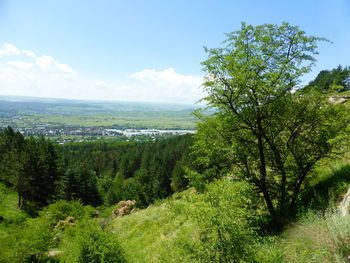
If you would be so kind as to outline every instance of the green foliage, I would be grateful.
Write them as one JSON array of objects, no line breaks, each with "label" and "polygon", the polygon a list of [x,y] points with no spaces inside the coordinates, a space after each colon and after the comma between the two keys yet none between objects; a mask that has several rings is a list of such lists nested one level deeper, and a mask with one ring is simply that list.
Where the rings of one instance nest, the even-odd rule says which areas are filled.
[{"label": "green foliage", "polygon": [[124,258],[124,254],[115,235],[106,230],[102,229],[96,220],[82,220],[76,227],[68,229],[65,234],[63,239],[64,239],[62,247],[63,253],[60,258],[62,262],[76,263],[80,262],[83,263],[87,262],[106,263],[123,263],[127,261]]},{"label": "green foliage", "polygon": [[[174,191],[171,187],[172,179],[178,190],[186,187],[187,181],[184,176],[184,172],[180,166],[190,165],[189,148],[192,143],[192,136],[180,136],[149,143],[125,143],[103,142],[75,144],[70,144],[56,147],[46,139],[25,138],[18,132],[9,127],[0,132],[0,180],[4,182],[18,193],[18,206],[35,215],[40,208],[56,200],[81,200],[84,204],[97,206],[104,203],[108,205],[124,199],[137,199],[139,207],[145,207],[157,200],[168,196]],[[179,162],[177,169],[173,174],[174,166]],[[115,174],[119,175],[114,178]],[[124,177],[126,181],[124,185]]]},{"label": "green foliage", "polygon": [[216,177],[227,176],[239,177],[256,186],[276,227],[286,219],[295,212],[299,194],[309,173],[319,160],[330,154],[333,148],[332,140],[337,138],[338,134],[346,129],[349,117],[345,107],[331,105],[325,97],[315,92],[305,93],[293,91],[299,88],[300,77],[309,71],[314,63],[318,42],[325,39],[306,35],[304,31],[287,23],[280,25],[267,24],[255,27],[243,23],[240,30],[227,35],[226,46],[222,48],[206,49],[209,58],[202,63],[207,76],[204,86],[208,94],[204,99],[215,112],[212,116],[205,116],[199,112],[197,115],[199,119],[194,150],[197,157],[197,167],[205,171],[201,177],[208,182]]},{"label": "green foliage", "polygon": [[251,198],[251,187],[245,183],[222,180],[207,186],[207,191],[203,194],[199,194],[191,188],[183,192],[177,193],[167,200],[135,213],[121,217],[117,217],[112,224],[113,231],[118,233],[122,247],[125,251],[126,257],[129,262],[220,262],[242,262],[250,260],[254,254],[258,239],[256,228],[255,203]]},{"label": "green foliage", "polygon": [[192,257],[193,248],[198,241],[199,235],[197,224],[190,215],[192,211],[197,209],[197,204],[192,202],[191,196],[195,194],[192,188],[184,192],[178,193],[171,197],[147,208],[132,214],[115,218],[112,224],[112,231],[118,233],[119,238],[122,246],[125,251],[126,258],[128,262],[177,263],[179,262],[188,263],[200,262]]},{"label": "green foliage", "polygon": [[182,189],[186,187],[188,183],[183,170],[181,166],[191,166],[191,157],[189,153],[193,140],[191,136],[185,135],[157,141],[144,143],[117,143],[119,144],[103,142],[76,144],[72,143],[58,148],[59,152],[62,157],[61,164],[64,171],[59,184],[59,198],[68,200],[81,199],[85,204],[100,205],[103,199],[104,205],[110,205],[121,200],[134,199],[139,207],[145,207],[157,200],[168,197],[174,190],[171,186],[173,181],[177,180],[178,186]]},{"label": "green foliage", "polygon": [[47,220],[52,224],[56,224],[59,220],[63,220],[67,218],[68,216],[72,216],[79,220],[83,218],[92,216],[92,215],[95,210],[95,209],[89,206],[83,206],[83,204],[79,201],[58,201],[46,207],[40,212],[40,216],[45,218],[45,220]]},{"label": "green foliage", "polygon": [[21,223],[29,216],[22,210],[18,209],[17,204],[17,200],[18,198],[17,193],[12,190],[11,190],[2,183],[0,183],[0,215],[2,218],[2,220],[0,220],[0,235],[3,228],[4,227],[15,226],[17,227],[21,225]]},{"label": "green foliage", "polygon": [[283,233],[281,237],[268,240],[262,244],[259,248],[255,258],[255,262],[268,263],[316,263],[320,262],[329,263],[343,263],[348,262],[350,234],[350,220],[349,215],[345,216],[341,216],[337,211],[329,211],[324,214],[312,212],[307,213],[297,222],[291,226]]},{"label": "green foliage", "polygon": [[62,233],[58,230],[55,227],[60,220],[64,220],[69,216],[73,216],[78,221],[91,216],[94,210],[89,207],[85,207],[79,202],[74,202],[60,201],[44,208],[36,218],[30,218],[23,222],[21,226],[11,225],[7,229],[7,235],[0,236],[0,258],[5,262],[48,262],[50,259],[47,254],[48,250],[56,246],[59,241]]},{"label": "green foliage", "polygon": [[112,181],[110,186],[106,195],[106,203],[110,205],[117,203],[123,199],[122,192],[124,183],[124,179],[123,175],[119,172],[118,172],[115,177]]},{"label": "green foliage", "polygon": [[310,209],[317,211],[326,211],[330,207],[337,206],[343,196],[346,192],[349,186],[350,176],[350,165],[347,163],[341,163],[335,164],[333,163],[317,167],[314,172],[316,178],[302,192],[300,197],[299,204],[301,210]]},{"label": "green foliage", "polygon": [[26,200],[30,201],[34,205],[41,207],[52,201],[56,190],[55,188],[59,175],[57,169],[57,155],[51,142],[43,138],[37,139],[30,138],[30,139],[25,140],[23,167],[24,175],[22,179],[27,182],[26,186],[19,190],[19,193],[23,196],[24,202],[24,206]]},{"label": "green foliage", "polygon": [[84,165],[79,165],[81,166],[68,167],[65,173],[61,177],[59,185],[59,189],[58,198],[68,200],[74,200],[79,199],[86,205],[90,204],[95,206],[101,204],[101,198],[97,189],[97,178],[96,173]]},{"label": "green foliage", "polygon": [[104,172],[98,177],[97,182],[97,189],[99,194],[102,199],[104,204],[108,204],[110,199],[109,197],[110,193],[110,189],[112,184],[113,178],[112,173],[106,172]]},{"label": "green foliage", "polygon": [[177,162],[175,165],[171,175],[171,187],[173,191],[180,191],[185,189],[185,188],[188,184],[188,180],[185,176],[186,174],[183,162]]},{"label": "green foliage", "polygon": [[194,211],[194,218],[198,224],[200,231],[200,244],[195,250],[194,255],[200,259],[200,262],[245,262],[251,258],[254,253],[254,248],[256,244],[258,237],[254,223],[256,219],[253,208],[254,204],[251,195],[252,189],[245,183],[232,181],[223,179],[209,185],[206,192],[202,195],[195,196],[201,200],[196,204],[198,208]]},{"label": "green foliage", "polygon": [[337,91],[342,91],[349,90],[350,88],[350,67],[343,67],[339,65],[337,68],[330,70],[323,70],[317,75],[315,79],[308,84],[303,90],[307,91],[314,90],[327,93]]},{"label": "green foliage", "polygon": [[36,209],[46,205],[53,200],[59,175],[57,167],[57,154],[51,142],[43,138],[36,139],[32,138],[26,139],[18,132],[14,132],[12,128],[9,127],[0,132],[0,180],[13,188],[18,194],[18,206],[35,215]]}]

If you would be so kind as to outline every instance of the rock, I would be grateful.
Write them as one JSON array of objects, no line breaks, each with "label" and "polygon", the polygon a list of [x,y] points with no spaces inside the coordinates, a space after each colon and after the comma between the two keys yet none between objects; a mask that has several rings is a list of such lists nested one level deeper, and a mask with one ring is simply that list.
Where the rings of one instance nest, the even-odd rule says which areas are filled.
[{"label": "rock", "polygon": [[340,213],[342,216],[346,216],[349,212],[350,198],[350,187],[349,187],[347,192],[343,198],[340,204],[339,205],[339,209]]},{"label": "rock", "polygon": [[63,253],[63,251],[57,250],[52,250],[47,252],[47,256],[51,257],[55,257],[58,256]]},{"label": "rock", "polygon": [[97,210],[93,213],[93,217],[98,218],[100,216],[100,212],[101,211]]},{"label": "rock", "polygon": [[334,95],[330,97],[329,100],[331,103],[336,104],[342,104],[348,101],[350,98],[349,96]]},{"label": "rock", "polygon": [[76,225],[75,221],[75,217],[71,216],[69,216],[64,220],[59,220],[57,224],[55,225],[55,229],[58,229],[63,228],[63,229],[67,226],[74,226]]},{"label": "rock", "polygon": [[128,200],[126,201],[120,201],[117,206],[113,211],[113,214],[117,216],[123,216],[131,213],[137,210],[135,210],[136,201],[134,200]]},{"label": "rock", "polygon": [[67,221],[69,223],[74,223],[75,219],[73,216],[68,216],[65,221]]}]

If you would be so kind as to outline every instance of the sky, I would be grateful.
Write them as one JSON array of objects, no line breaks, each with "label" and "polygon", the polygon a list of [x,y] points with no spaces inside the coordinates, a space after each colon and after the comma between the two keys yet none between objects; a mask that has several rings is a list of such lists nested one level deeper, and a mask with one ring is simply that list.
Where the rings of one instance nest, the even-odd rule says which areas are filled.
[{"label": "sky", "polygon": [[207,58],[203,47],[219,47],[225,39],[225,34],[239,29],[242,21],[255,25],[267,23],[279,24],[285,21],[298,26],[308,34],[327,38],[333,42],[320,45],[316,65],[311,73],[304,77],[305,84],[315,77],[320,70],[333,68],[339,65],[350,65],[350,0],[215,0],[123,0],[0,0],[0,95],[11,95],[96,100],[194,103],[204,96],[201,86],[204,74],[200,63]]}]

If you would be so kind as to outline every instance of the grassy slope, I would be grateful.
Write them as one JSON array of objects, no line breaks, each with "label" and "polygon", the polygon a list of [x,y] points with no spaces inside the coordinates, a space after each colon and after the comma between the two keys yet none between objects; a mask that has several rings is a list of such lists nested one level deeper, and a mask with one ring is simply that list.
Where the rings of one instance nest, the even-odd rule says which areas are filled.
[{"label": "grassy slope", "polygon": [[309,188],[304,192],[304,208],[306,212],[303,212],[298,220],[287,227],[285,231],[264,244],[263,243],[258,250],[256,261],[263,263],[314,263],[318,262],[329,263],[341,263],[350,262],[347,255],[350,255],[350,214],[344,217],[339,214],[338,205],[350,185],[350,164],[349,160],[345,160],[332,163],[324,164],[315,170],[315,178],[310,184]]},{"label": "grassy slope", "polygon": [[[117,234],[126,255],[128,262],[136,263],[141,262],[196,262],[191,256],[191,245],[198,243],[199,231],[195,223],[188,216],[197,204],[191,203],[187,197],[195,193],[190,189],[148,208],[127,216],[114,218],[110,224],[112,233]],[[341,263],[349,262],[347,257],[350,253],[350,216],[342,217],[334,211],[306,213],[296,222],[292,224],[279,236],[272,238],[259,246],[256,258],[256,262],[267,263],[310,263],[317,262],[332,263],[336,262]],[[317,170],[317,174],[320,179],[319,183],[313,182],[312,184],[318,196],[330,191],[335,194],[330,195],[335,201],[339,200],[345,190],[344,184],[350,177],[349,164],[338,164],[332,168]],[[6,222],[17,222],[26,218],[25,214],[16,208],[17,195],[0,184],[0,215],[6,218]],[[6,240],[6,226],[3,221],[0,225],[0,238]],[[110,216],[111,207],[105,212]],[[325,184],[333,186],[324,188]],[[331,179],[338,182],[327,181]]]},{"label": "grassy slope", "polygon": [[[311,190],[307,193],[305,198],[318,199],[316,203],[310,203],[304,204],[311,209],[321,209],[321,212],[308,211],[304,213],[296,222],[292,224],[279,236],[268,238],[258,247],[256,261],[263,263],[302,263],[317,262],[332,263],[337,262],[341,263],[350,262],[347,257],[350,253],[350,216],[341,217],[337,211],[325,210],[326,206],[319,207],[319,202],[325,202],[330,205],[336,205],[346,191],[350,181],[350,163],[339,162],[331,167],[315,169],[316,177],[311,184]],[[191,244],[198,242],[199,231],[195,224],[187,215],[187,210],[195,209],[196,204],[190,203],[186,198],[190,193],[190,189],[156,205],[127,216],[115,218],[112,223],[112,231],[118,234],[129,262],[137,263],[144,262],[196,262],[189,257]],[[326,198],[331,198],[327,202]]]},{"label": "grassy slope", "polygon": [[138,263],[143,262],[196,262],[189,257],[191,244],[195,243],[198,239],[198,230],[195,224],[187,216],[187,211],[195,207],[186,200],[186,195],[191,194],[191,189],[179,195],[177,195],[165,201],[130,215],[114,219],[112,226],[113,232],[118,234],[121,244],[125,251],[128,262]]},{"label": "grassy slope", "polygon": [[262,263],[344,263],[349,262],[348,256],[350,253],[350,215],[344,217],[339,215],[336,210],[325,214],[317,213],[310,213],[306,214],[297,222],[293,224],[279,236],[271,240],[265,244],[261,245],[256,256],[256,261]]}]

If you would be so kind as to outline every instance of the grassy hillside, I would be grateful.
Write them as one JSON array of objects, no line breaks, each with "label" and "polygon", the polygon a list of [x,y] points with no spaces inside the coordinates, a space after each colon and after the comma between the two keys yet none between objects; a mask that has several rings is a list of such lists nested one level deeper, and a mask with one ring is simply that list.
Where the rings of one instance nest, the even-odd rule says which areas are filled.
[{"label": "grassy hillside", "polygon": [[[326,263],[337,262],[341,263],[349,262],[348,257],[350,253],[350,216],[341,216],[337,210],[337,206],[349,186],[350,180],[350,165],[345,161],[329,166],[323,166],[316,169],[313,182],[309,182],[311,187],[304,191],[304,206],[297,220],[293,222],[279,235],[257,238],[251,252],[255,257],[248,262],[275,263],[293,263],[322,262]],[[201,204],[193,202],[191,196],[196,195],[190,190],[186,191],[167,200],[130,215],[115,218],[112,222],[112,231],[118,235],[122,246],[125,252],[128,262],[200,262],[193,257],[193,249],[197,249],[200,241],[200,229],[191,215]]]},{"label": "grassy hillside", "polygon": [[191,189],[179,194],[175,195],[171,198],[167,200],[154,205],[148,208],[126,216],[115,218],[112,223],[112,231],[118,235],[122,246],[125,252],[128,262],[133,262],[137,263],[146,262],[196,262],[190,255],[190,249],[198,240],[199,230],[195,223],[188,215],[191,210],[195,209],[195,204],[191,204],[187,199],[187,197],[194,194]]},{"label": "grassy hillside", "polygon": [[342,263],[349,262],[350,248],[350,215],[342,216],[338,208],[339,204],[350,186],[350,162],[346,159],[341,162],[325,165],[318,167],[315,171],[315,178],[305,190],[302,197],[303,204],[300,215],[296,221],[291,223],[280,235],[266,239],[257,250],[256,261],[264,263],[311,263],[315,262],[332,263]]},{"label": "grassy hillside", "polygon": [[[216,215],[220,215],[220,224],[230,227],[230,223],[236,220],[233,214],[240,220],[240,210],[236,210],[237,198],[230,198],[236,194],[233,190],[241,189],[241,185],[234,189],[232,184],[213,184],[206,194],[199,194],[193,189],[189,189],[132,214],[118,217],[111,215],[115,206],[100,209],[102,214],[96,218],[94,208],[82,205],[78,202],[70,202],[60,201],[45,208],[37,218],[30,218],[16,207],[17,195],[0,183],[0,215],[6,219],[0,223],[1,256],[5,258],[4,262],[23,262],[20,260],[31,260],[35,262],[46,262],[53,259],[60,262],[84,262],[77,259],[87,253],[84,248],[89,247],[92,256],[102,252],[109,256],[116,249],[117,262],[130,262],[134,263],[151,262],[219,262],[211,259],[205,260],[199,256],[207,247],[203,247],[201,241],[206,240],[214,247],[211,239],[214,232],[198,217],[198,210],[209,223]],[[314,178],[304,190],[301,202],[303,206],[297,219],[289,224],[283,232],[278,235],[257,236],[248,248],[249,258],[238,262],[265,263],[307,263],[311,262],[336,263],[349,263],[350,247],[350,216],[341,216],[337,210],[337,206],[350,184],[350,164],[345,160],[334,164],[324,164],[314,171]],[[235,231],[233,235],[243,239],[247,236]],[[73,224],[66,221],[71,215],[75,218]],[[208,196],[215,205],[210,207],[210,203],[205,203]],[[58,253],[54,258],[48,257],[48,253]],[[223,197],[218,204],[214,199],[218,197]],[[240,222],[238,226],[246,226]],[[250,208],[256,204],[250,203]],[[59,222],[63,225],[58,228]]]},{"label": "grassy hillside", "polygon": [[[197,256],[206,248],[200,245],[203,240],[210,241],[214,232],[209,228],[202,228],[209,225],[201,223],[197,216],[199,211],[205,211],[204,219],[209,221],[219,214],[224,221],[226,215],[230,215],[229,220],[223,222],[225,226],[235,219],[230,211],[239,218],[239,211],[235,207],[230,196],[234,195],[233,189],[224,184],[217,184],[218,188],[209,187],[209,194],[198,194],[193,188],[176,194],[145,209],[137,211],[129,215],[116,217],[111,214],[116,205],[102,209],[102,215],[98,218],[92,217],[95,210],[91,207],[85,207],[77,202],[59,202],[44,209],[37,218],[32,219],[16,208],[17,194],[7,189],[4,185],[0,185],[0,213],[5,219],[0,225],[0,240],[8,240],[2,244],[2,256],[7,257],[7,262],[18,262],[29,259],[40,262],[45,262],[50,259],[47,253],[59,253],[55,258],[61,262],[81,262],[76,260],[84,254],[84,247],[87,246],[105,253],[114,249],[120,261],[110,262],[130,262],[134,263],[151,262],[208,262]],[[320,167],[315,171],[315,177],[308,190],[304,192],[305,203],[304,208],[297,220],[293,222],[279,235],[256,237],[248,252],[252,255],[248,259],[239,262],[282,263],[307,263],[311,262],[342,263],[348,262],[350,251],[350,216],[341,216],[335,208],[348,186],[350,179],[350,166],[346,161],[328,168]],[[202,203],[206,196],[213,200],[219,195],[223,197],[217,207],[208,207],[209,203]],[[328,198],[327,204],[333,205],[333,208],[320,207],[314,202],[309,203],[307,198],[322,202]],[[74,216],[74,222],[71,227],[68,222],[63,228],[57,228],[58,222],[65,222],[69,216]],[[245,238],[241,233],[235,231],[234,235]],[[206,239],[202,238],[204,233],[211,233]],[[96,248],[95,237],[100,240]]]},{"label": "grassy hillside", "polygon": [[319,213],[309,213],[305,215],[285,230],[281,235],[271,239],[259,247],[256,256],[256,261],[263,263],[316,263],[320,262],[327,263],[344,263],[349,262],[348,256],[350,255],[350,215],[343,217],[336,211],[330,211],[325,214]]}]

